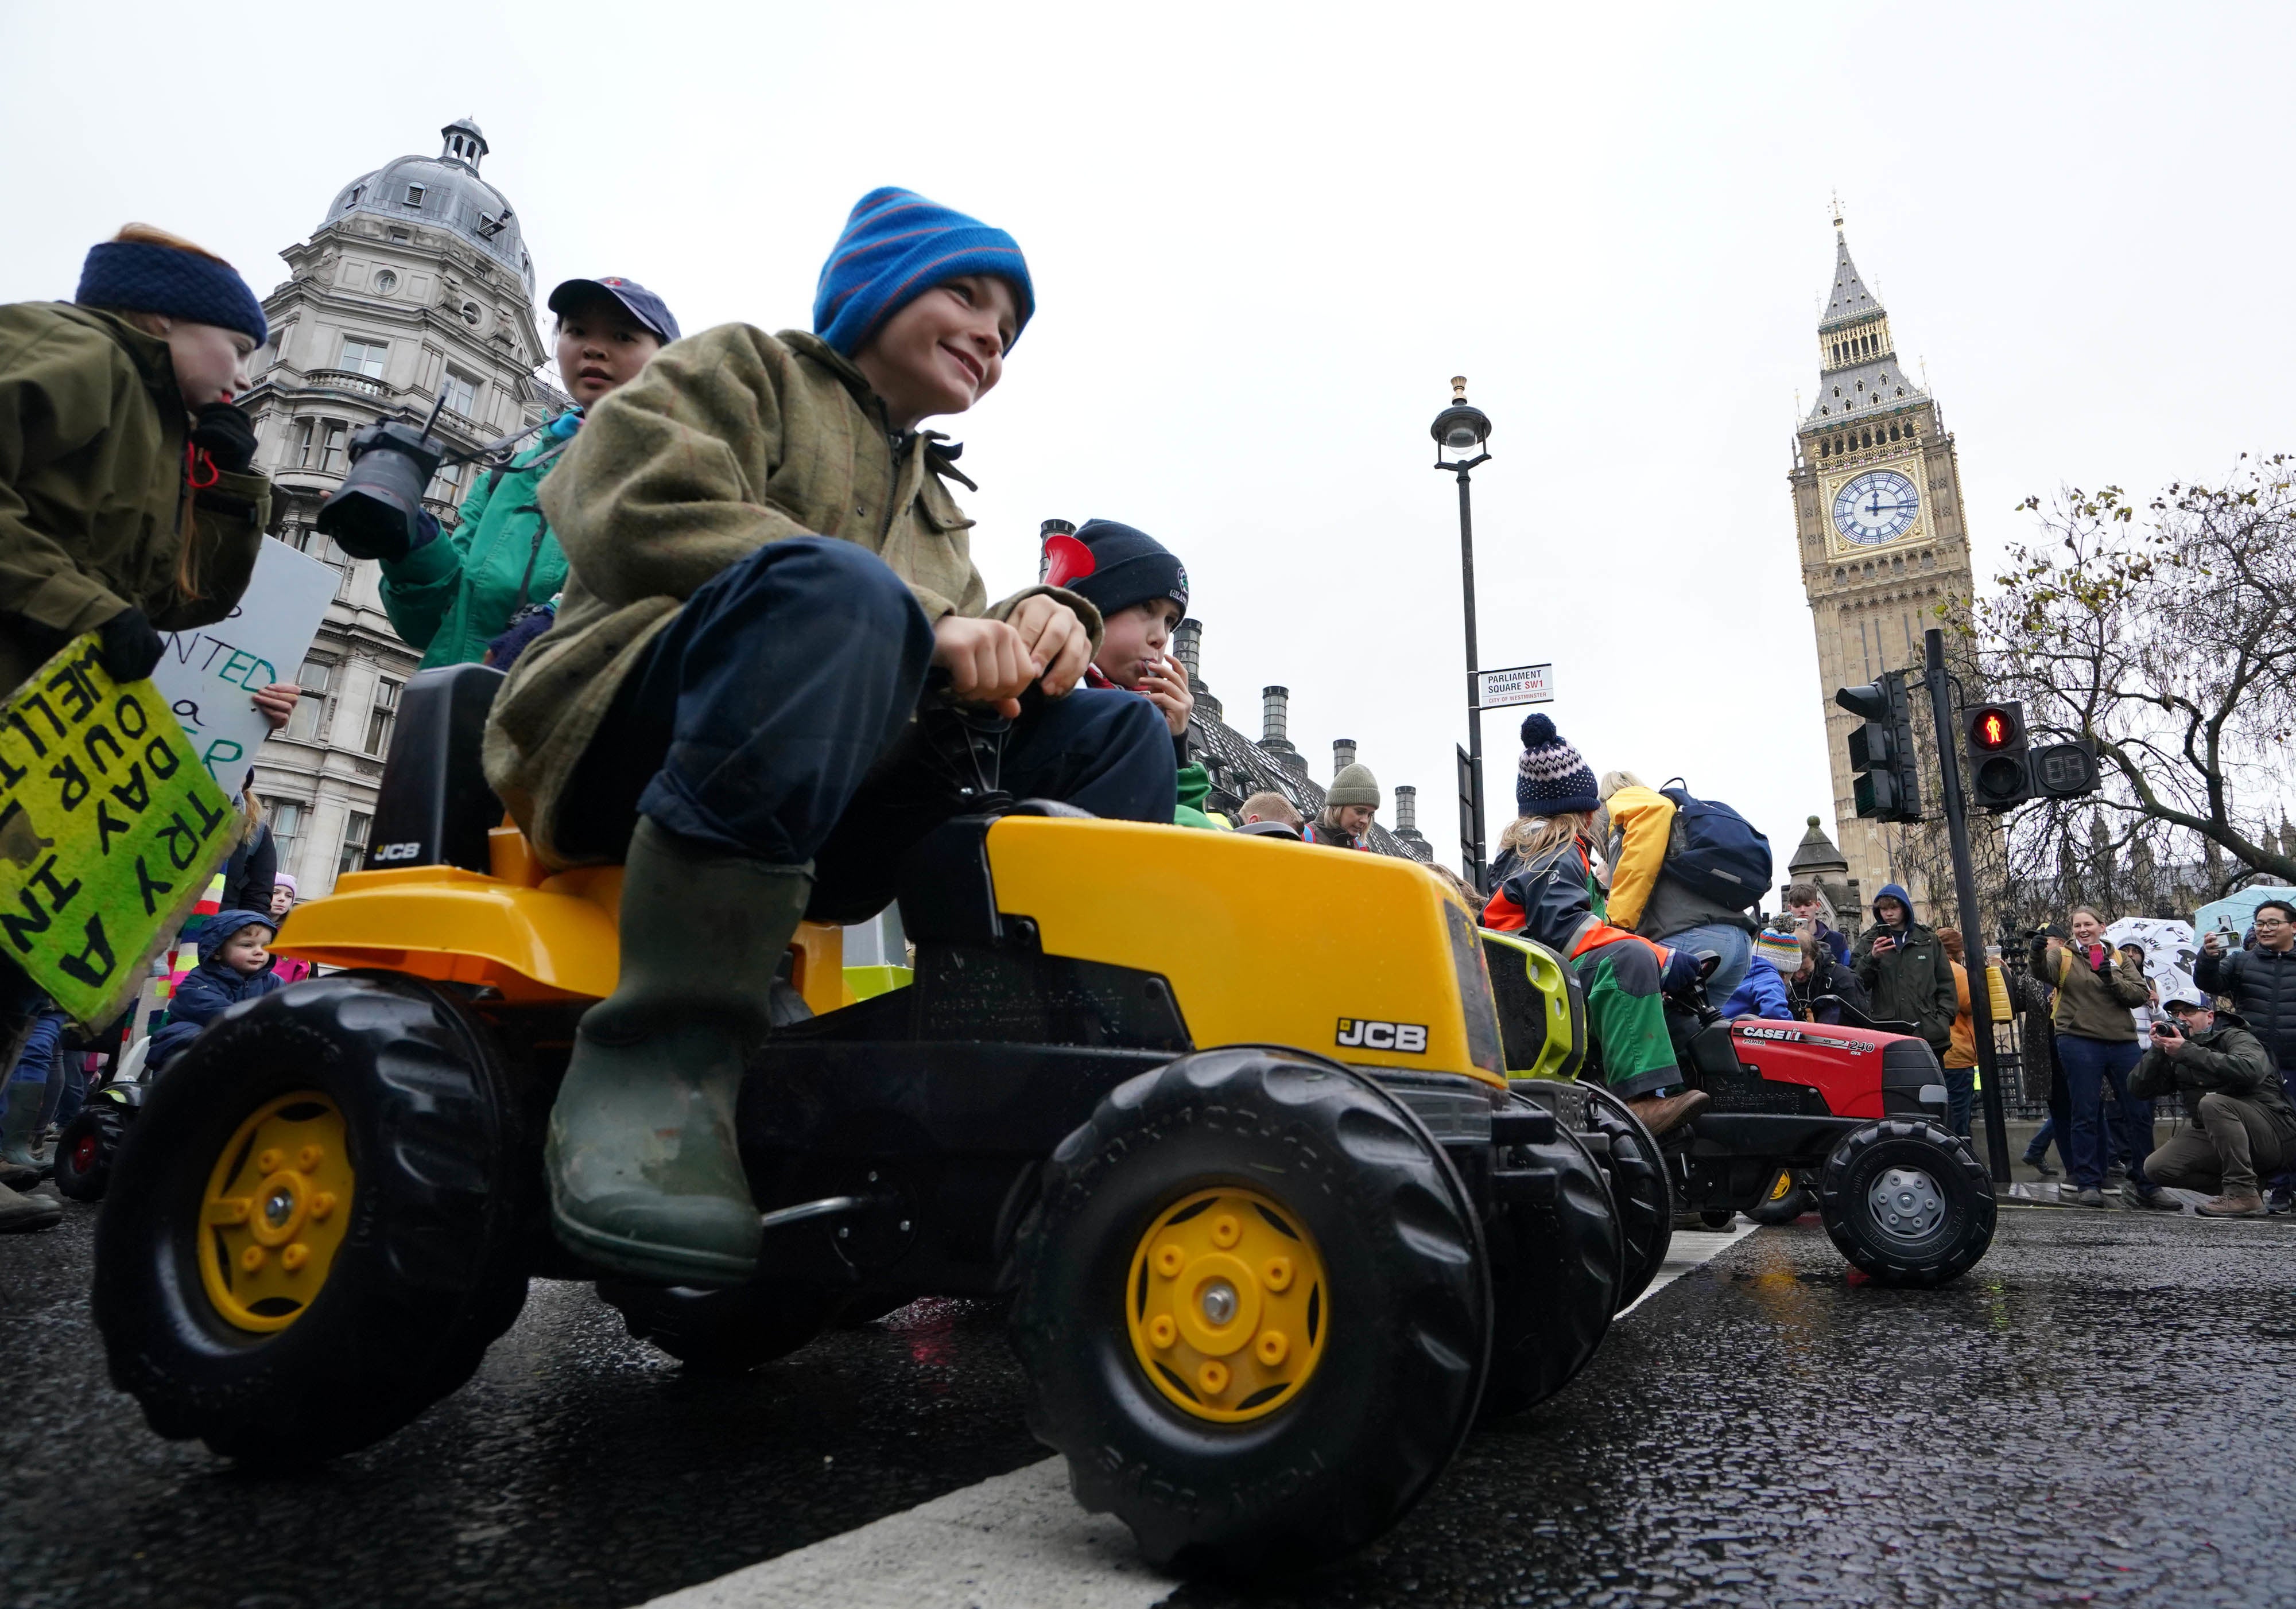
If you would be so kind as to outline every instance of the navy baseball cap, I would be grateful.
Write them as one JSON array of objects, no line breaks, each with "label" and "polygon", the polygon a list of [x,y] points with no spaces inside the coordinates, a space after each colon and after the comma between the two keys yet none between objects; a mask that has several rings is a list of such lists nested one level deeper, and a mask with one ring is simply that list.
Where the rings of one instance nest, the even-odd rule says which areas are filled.
[{"label": "navy baseball cap", "polygon": [[563,317],[570,308],[591,298],[591,292],[609,296],[620,304],[636,319],[667,345],[680,339],[679,326],[661,298],[636,282],[624,277],[609,275],[594,279],[573,279],[562,282],[551,293],[546,305],[549,310]]}]

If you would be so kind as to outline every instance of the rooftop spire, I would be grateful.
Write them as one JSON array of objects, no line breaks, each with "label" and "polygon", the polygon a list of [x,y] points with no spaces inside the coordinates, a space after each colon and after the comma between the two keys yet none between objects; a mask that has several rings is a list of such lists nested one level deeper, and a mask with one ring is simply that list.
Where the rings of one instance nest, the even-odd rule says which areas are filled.
[{"label": "rooftop spire", "polygon": [[[1865,286],[1851,258],[1845,237],[1838,233],[1836,272],[1819,324],[1821,332],[1852,321],[1880,316],[1884,312],[1881,303]],[[1841,220],[1838,215],[1835,221],[1839,230]]]}]

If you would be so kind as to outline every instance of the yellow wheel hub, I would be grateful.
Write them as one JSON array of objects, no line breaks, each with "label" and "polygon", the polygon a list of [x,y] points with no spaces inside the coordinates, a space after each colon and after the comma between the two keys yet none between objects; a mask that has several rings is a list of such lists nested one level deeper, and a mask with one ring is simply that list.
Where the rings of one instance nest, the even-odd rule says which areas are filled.
[{"label": "yellow wheel hub", "polygon": [[301,1315],[324,1285],[350,1221],[354,1185],[341,1114],[328,1098],[312,1090],[286,1095],[264,1105],[242,1123],[216,1161],[202,1199],[198,1262],[205,1291],[215,1310],[234,1327],[259,1333],[283,1329]]},{"label": "yellow wheel hub", "polygon": [[1792,1174],[1785,1170],[1780,1170],[1775,1176],[1767,1199],[1773,1204],[1783,1201],[1793,1187]]},{"label": "yellow wheel hub", "polygon": [[1127,1321],[1136,1356],[1149,1378],[1168,1399],[1196,1417],[1225,1423],[1249,1422],[1275,1411],[1293,1397],[1316,1369],[1331,1319],[1326,1274],[1314,1244],[1289,1212],[1257,1191],[1229,1186],[1191,1195],[1162,1213],[1142,1238],[1132,1262],[1127,1289]]}]

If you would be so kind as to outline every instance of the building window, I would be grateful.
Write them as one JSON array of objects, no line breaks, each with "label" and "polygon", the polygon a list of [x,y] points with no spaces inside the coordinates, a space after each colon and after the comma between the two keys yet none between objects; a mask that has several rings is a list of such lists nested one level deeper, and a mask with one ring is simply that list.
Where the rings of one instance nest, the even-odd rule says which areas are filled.
[{"label": "building window", "polygon": [[287,461],[288,467],[305,469],[311,467],[316,421],[306,419],[297,425],[293,448]]},{"label": "building window", "polygon": [[437,473],[426,495],[441,501],[453,502],[457,500],[468,465],[447,464],[441,467]]},{"label": "building window", "polygon": [[443,388],[445,404],[448,410],[467,418],[475,418],[478,390],[477,382],[449,369],[446,373]]},{"label": "building window", "polygon": [[273,332],[271,342],[271,355],[267,368],[275,368],[284,363],[287,345],[293,327],[290,324],[280,327]]},{"label": "building window", "polygon": [[291,713],[283,735],[302,741],[319,741],[325,724],[325,711],[336,666],[334,661],[316,656],[306,657],[295,677],[302,693]]},{"label": "building window", "polygon": [[335,421],[324,421],[323,443],[318,468],[324,472],[340,474],[345,467],[345,444],[348,426]]},{"label": "building window", "polygon": [[466,301],[460,309],[462,318],[469,325],[475,327],[480,323],[482,316],[482,310],[479,305],[473,301]]},{"label": "building window", "polygon": [[347,371],[380,380],[384,375],[388,349],[387,343],[368,341],[345,337],[340,367]]},{"label": "building window", "polygon": [[364,750],[369,755],[386,755],[393,727],[401,683],[384,677],[378,681],[373,706],[371,709]]},{"label": "building window", "polygon": [[365,813],[353,812],[348,813],[343,841],[338,862],[337,873],[339,877],[359,869],[366,850],[372,825],[371,816]]},{"label": "building window", "polygon": [[397,274],[390,269],[383,269],[377,272],[373,280],[373,286],[377,294],[387,296],[396,290],[398,282]]},{"label": "building window", "polygon": [[406,204],[411,207],[419,208],[423,205],[426,191],[425,187],[420,184],[410,184],[406,188],[405,199]]},{"label": "building window", "polygon": [[305,824],[306,806],[299,801],[264,796],[262,802],[275,845],[277,864],[283,870],[291,869],[296,842]]}]

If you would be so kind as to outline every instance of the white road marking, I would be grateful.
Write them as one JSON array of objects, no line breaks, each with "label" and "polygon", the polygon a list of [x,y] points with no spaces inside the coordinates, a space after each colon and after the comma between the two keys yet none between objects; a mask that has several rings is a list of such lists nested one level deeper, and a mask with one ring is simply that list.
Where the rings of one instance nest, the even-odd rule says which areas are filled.
[{"label": "white road marking", "polygon": [[[813,1545],[650,1601],[643,1609],[1154,1609],[1178,1584],[1141,1563],[1127,1527],[1110,1515],[1086,1514],[1070,1495],[1064,1459],[1054,1458],[963,1489]],[[1758,1228],[1742,1221],[1724,1231],[1676,1231],[1665,1262],[1646,1292],[1617,1318],[1621,1320],[1659,1291]]]},{"label": "white road marking", "polygon": [[1613,1319],[1616,1323],[1670,1283],[1761,1227],[1742,1217],[1728,1229],[1718,1231],[1675,1230],[1666,1259],[1647,1289]]}]

